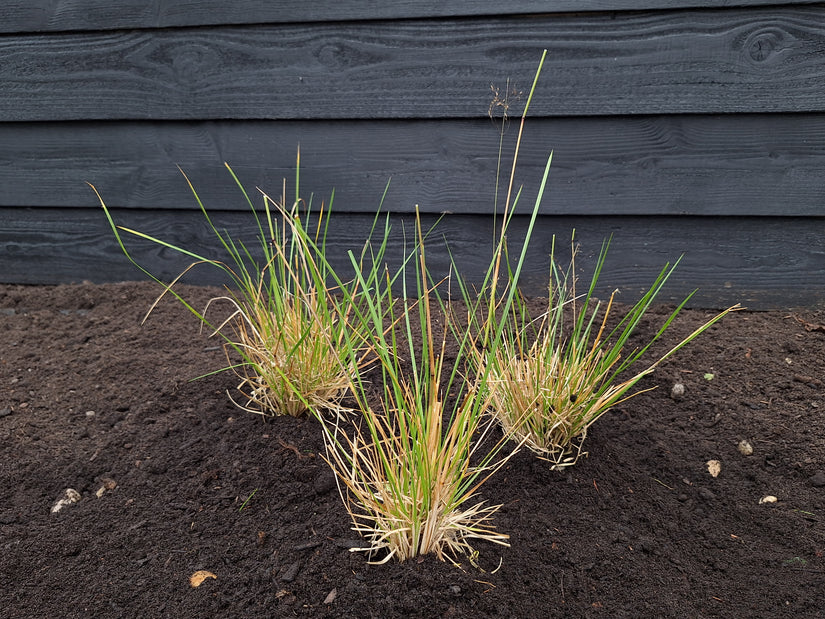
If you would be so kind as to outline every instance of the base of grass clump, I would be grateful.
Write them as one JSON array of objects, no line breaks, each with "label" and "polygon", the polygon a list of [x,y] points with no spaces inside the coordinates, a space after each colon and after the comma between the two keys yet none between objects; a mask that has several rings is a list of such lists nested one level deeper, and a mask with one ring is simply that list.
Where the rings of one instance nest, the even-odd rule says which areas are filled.
[{"label": "base of grass clump", "polygon": [[340,332],[337,321],[321,303],[326,304],[326,299],[319,299],[318,295],[306,293],[302,298],[284,296],[277,311],[270,311],[263,302],[237,310],[231,318],[235,330],[234,346],[225,346],[228,360],[233,348],[243,350],[243,363],[231,366],[241,380],[237,387],[246,402],[239,402],[229,396],[238,407],[249,412],[265,415],[281,414],[295,416],[318,411],[344,412],[340,404],[348,389],[349,377],[340,357]]},{"label": "base of grass clump", "polygon": [[392,559],[403,561],[429,554],[458,566],[462,554],[472,560],[477,554],[472,544],[475,539],[508,546],[508,535],[496,531],[490,520],[501,505],[487,505],[476,496],[482,478],[491,475],[505,460],[473,467],[469,462],[473,451],[468,439],[479,432],[484,436],[491,425],[479,429],[472,394],[468,394],[444,433],[442,426],[442,403],[433,400],[427,411],[413,411],[402,403],[402,409],[394,405],[390,414],[369,410],[361,411],[367,419],[368,432],[356,429],[352,436],[332,431],[326,436],[327,452],[326,459],[339,478],[342,497],[353,522],[353,529],[367,540],[367,546],[351,549],[357,552],[367,552],[374,563],[384,563]]}]

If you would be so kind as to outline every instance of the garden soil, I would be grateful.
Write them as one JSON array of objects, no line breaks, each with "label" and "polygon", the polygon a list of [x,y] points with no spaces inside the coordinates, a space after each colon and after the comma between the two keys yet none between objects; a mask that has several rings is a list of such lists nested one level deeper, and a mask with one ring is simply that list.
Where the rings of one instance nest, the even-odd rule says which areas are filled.
[{"label": "garden soil", "polygon": [[[823,310],[732,314],[662,365],[639,386],[653,389],[615,407],[593,425],[583,446],[588,454],[573,466],[556,472],[529,452],[520,452],[481,489],[481,499],[501,507],[493,519],[497,530],[509,535],[509,547],[479,542],[475,561],[463,558],[460,568],[433,558],[373,565],[364,553],[350,550],[360,545],[325,460],[319,423],[313,419],[263,418],[237,409],[228,398],[238,382],[230,372],[192,380],[225,364],[221,343],[199,331],[198,320],[173,300],[163,300],[144,325],[140,321],[158,292],[150,283],[43,287],[0,286],[0,615],[7,618],[76,617],[821,617],[825,611],[825,317]],[[712,314],[692,308],[676,321],[663,344],[674,343]],[[643,334],[652,335],[671,307],[656,307],[642,323]],[[216,289],[182,287],[185,296],[201,307]]]}]

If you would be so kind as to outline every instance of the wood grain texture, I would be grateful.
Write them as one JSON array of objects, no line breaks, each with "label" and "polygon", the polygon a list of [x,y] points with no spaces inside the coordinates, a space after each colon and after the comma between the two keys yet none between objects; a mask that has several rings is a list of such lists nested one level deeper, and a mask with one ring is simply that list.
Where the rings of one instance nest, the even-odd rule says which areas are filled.
[{"label": "wood grain texture", "polygon": [[502,88],[510,77],[519,90],[529,89],[542,48],[550,49],[531,113],[535,116],[570,116],[681,113],[825,112],[825,10],[799,6],[748,9],[574,14],[504,18],[410,20],[66,33],[31,36],[11,35],[0,38],[0,81],[3,85],[0,121],[154,119],[248,119],[477,118],[487,115],[491,83]]},{"label": "wood grain texture", "polygon": [[[334,188],[336,211],[374,213],[389,180],[386,209],[411,213],[417,203],[424,212],[489,213],[493,210],[499,126],[487,119],[475,121],[227,122],[181,123],[38,123],[0,124],[0,207],[92,207],[97,201],[84,181],[94,183],[110,206],[121,208],[197,209],[197,205],[176,164],[185,170],[209,209],[246,210],[245,201],[222,164],[228,161],[251,193],[257,186],[278,198],[284,177],[293,185],[297,147],[302,147],[302,195],[327,199]],[[796,115],[668,116],[605,118],[530,119],[526,125],[516,184],[524,186],[523,211],[531,207],[549,152],[555,151],[542,213],[572,215],[660,215],[821,216],[825,210],[825,114]],[[509,162],[518,127],[515,121],[506,127],[504,162]]]},{"label": "wood grain texture", "polygon": [[[611,217],[599,218],[541,217],[528,256],[523,287],[528,294],[541,295],[547,282],[548,257],[552,235],[567,240],[575,227],[582,248],[578,264],[586,279],[603,240],[613,234],[613,244],[602,278],[602,296],[619,287],[622,300],[633,301],[664,264],[686,254],[660,301],[676,301],[697,287],[701,289],[691,302],[693,307],[720,307],[740,301],[752,309],[804,306],[825,302],[825,255],[820,248],[825,226],[823,218],[793,219],[674,217]],[[121,254],[102,214],[98,209],[0,209],[0,282],[9,283],[52,284],[86,280],[96,282],[145,279]],[[489,258],[492,233],[490,217],[452,215],[441,222],[428,247],[428,261],[435,275],[447,274],[449,261],[443,242],[447,241],[462,273],[471,280],[477,280]],[[217,244],[198,213],[123,211],[114,213],[118,222],[167,239],[172,238],[190,250],[218,258]],[[346,264],[345,253],[361,247],[371,223],[370,216],[349,215],[333,225],[328,254],[336,265]],[[137,241],[128,243],[137,260],[165,280],[173,279],[190,261],[157,246]],[[249,214],[213,213],[215,221],[235,238],[253,245],[255,241]],[[395,217],[392,262],[397,265],[404,226],[410,234],[411,218]],[[222,284],[213,271],[199,270],[186,277],[193,284]],[[517,218],[510,236],[511,247],[518,247],[525,225],[525,218]]]},{"label": "wood grain texture", "polygon": [[310,2],[291,0],[236,0],[230,3],[220,0],[189,0],[172,2],[137,0],[7,0],[3,5],[3,18],[0,22],[0,33],[53,31],[163,28],[170,27],[239,24],[284,23],[494,15],[574,11],[578,12],[696,8],[727,8],[738,6],[813,4],[815,0],[555,0],[551,4],[544,0],[516,0],[505,3],[495,0],[474,0],[470,2],[445,2],[441,0],[398,0],[391,2],[376,2],[372,0],[314,0]]}]

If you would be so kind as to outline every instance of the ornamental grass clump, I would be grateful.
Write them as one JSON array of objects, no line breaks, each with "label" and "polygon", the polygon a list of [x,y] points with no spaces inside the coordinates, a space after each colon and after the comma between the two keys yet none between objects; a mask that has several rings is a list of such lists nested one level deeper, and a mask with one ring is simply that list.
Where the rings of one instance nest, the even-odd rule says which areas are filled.
[{"label": "ornamental grass clump", "polygon": [[[509,536],[494,529],[491,519],[501,505],[489,505],[478,497],[483,484],[519,450],[522,440],[511,443],[507,432],[494,439],[490,431],[496,426],[494,418],[484,414],[492,406],[493,390],[489,383],[490,367],[478,361],[478,346],[496,351],[505,325],[489,319],[477,330],[481,304],[492,299],[491,314],[509,315],[517,288],[510,285],[502,296],[485,294],[497,286],[499,260],[493,260],[478,295],[473,297],[463,279],[455,277],[468,310],[466,319],[452,311],[450,279],[435,283],[427,268],[421,221],[416,216],[416,243],[396,276],[403,290],[399,299],[393,293],[395,279],[386,274],[387,286],[377,287],[381,265],[373,259],[370,270],[351,256],[356,273],[360,290],[372,292],[351,305],[360,328],[350,332],[372,334],[368,352],[376,362],[372,370],[382,381],[375,396],[363,364],[354,364],[352,392],[363,422],[348,435],[339,424],[323,423],[327,458],[339,481],[339,489],[356,530],[369,541],[365,547],[352,550],[368,552],[379,564],[394,559],[402,561],[430,553],[457,566],[460,554],[475,562],[474,542],[480,540],[507,546]],[[518,281],[551,163],[549,159],[515,271],[508,270],[512,282]],[[511,212],[503,217],[497,258],[502,258]],[[408,294],[410,264],[414,265],[415,295]],[[451,337],[456,353],[447,364],[446,349]],[[544,59],[543,55],[530,94],[532,98]],[[420,334],[421,348],[414,346],[414,334]],[[349,348],[360,354],[360,339]],[[438,290],[447,288],[446,302]]]},{"label": "ornamental grass clump", "polygon": [[[643,377],[653,372],[656,366],[701,334],[737,306],[725,310],[704,324],[656,360],[635,373],[630,369],[664,333],[689,300],[692,293],[671,313],[654,336],[641,347],[627,350],[627,344],[642,319],[678,264],[666,265],[640,300],[619,317],[614,314],[615,291],[604,306],[594,295],[609,245],[609,240],[603,244],[588,290],[581,296],[576,292],[575,243],[569,268],[564,272],[555,261],[555,238],[552,252],[547,305],[542,315],[534,317],[518,288],[525,255],[534,229],[547,181],[553,154],[548,157],[517,263],[511,264],[508,246],[508,231],[522,191],[514,191],[514,180],[526,116],[546,54],[545,50],[521,117],[497,239],[483,282],[475,291],[458,278],[463,299],[469,309],[466,324],[473,343],[469,360],[475,371],[485,377],[483,400],[505,433],[559,467],[573,464],[581,453],[581,445],[591,424],[613,406],[635,395],[631,390]],[[499,154],[499,172],[503,140],[503,131]],[[497,190],[495,218],[498,218]]]},{"label": "ornamental grass clump", "polygon": [[[376,361],[371,375],[356,365],[352,388],[361,423],[348,434],[337,424],[324,423],[326,459],[336,473],[341,493],[357,532],[366,538],[368,545],[353,550],[366,551],[379,564],[393,559],[404,561],[427,553],[458,565],[459,555],[466,554],[474,561],[473,539],[507,545],[508,536],[495,530],[490,519],[500,506],[488,505],[478,497],[482,485],[510,456],[500,456],[506,437],[496,441],[488,436],[495,424],[483,414],[490,404],[481,394],[488,393],[484,373],[462,376],[471,342],[466,335],[453,343],[457,348],[455,359],[446,360],[446,346],[454,330],[439,319],[450,314],[427,270],[421,224],[417,218],[418,241],[415,251],[408,255],[415,266],[415,295],[408,294],[407,263],[400,273],[401,296],[396,299],[389,284],[381,294],[366,296],[356,315],[367,324],[361,330],[374,333],[370,351]],[[381,376],[376,395],[370,384],[370,376]],[[416,335],[422,340],[420,349],[413,344]]]},{"label": "ornamental grass clump", "polygon": [[[208,258],[141,232],[116,225],[109,210],[95,189],[113,232],[123,252],[139,269],[163,287],[163,292],[147,314],[146,318],[165,294],[170,293],[187,308],[214,334],[224,338],[228,364],[215,372],[230,370],[237,373],[239,397],[229,397],[239,408],[263,415],[301,415],[308,412],[342,411],[340,404],[350,382],[349,373],[353,371],[344,341],[353,342],[359,338],[349,333],[348,310],[330,288],[326,262],[316,260],[317,253],[305,251],[307,246],[297,240],[301,235],[312,238],[323,253],[329,219],[329,208],[322,206],[317,215],[298,197],[299,177],[296,172],[296,198],[290,205],[286,198],[286,181],[280,201],[274,200],[262,192],[263,216],[259,214],[237,177],[228,165],[229,172],[241,191],[254,217],[258,238],[257,257],[248,247],[217,228],[188,178],[184,176],[209,227],[228,256],[226,260]],[[150,241],[195,260],[172,283],[163,282],[137,263],[126,248],[120,232]],[[193,267],[204,264],[216,268],[229,277],[226,294],[212,299],[203,310],[196,309],[175,290],[175,285]],[[231,310],[219,320],[212,320],[213,306],[218,301],[227,301]],[[358,298],[351,290],[348,298]]]},{"label": "ornamental grass clump", "polygon": [[658,365],[737,307],[728,308],[712,318],[641,370],[630,369],[665,332],[693,294],[684,299],[664,321],[654,336],[641,346],[628,350],[628,342],[645,314],[678,264],[664,266],[648,290],[633,306],[625,309],[617,316],[614,291],[604,304],[594,296],[609,245],[609,240],[603,244],[587,291],[579,295],[576,290],[575,244],[569,268],[563,272],[551,255],[551,273],[546,311],[534,320],[530,315],[525,303],[518,298],[513,311],[503,319],[508,326],[498,348],[479,354],[479,362],[488,367],[490,411],[505,431],[557,468],[574,464],[582,452],[582,444],[590,426],[613,406],[645,391],[631,391],[642,378],[652,373]]}]

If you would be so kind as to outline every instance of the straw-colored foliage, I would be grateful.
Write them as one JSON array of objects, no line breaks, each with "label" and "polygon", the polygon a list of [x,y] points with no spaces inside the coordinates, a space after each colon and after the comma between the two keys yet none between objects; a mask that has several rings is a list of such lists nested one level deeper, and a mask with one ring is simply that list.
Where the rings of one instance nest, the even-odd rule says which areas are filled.
[{"label": "straw-colored foliage", "polygon": [[328,312],[327,301],[318,294],[305,292],[297,297],[286,297],[281,299],[276,311],[271,311],[263,301],[256,300],[236,309],[231,321],[234,333],[232,337],[233,346],[226,346],[228,357],[234,349],[240,349],[244,363],[232,366],[241,380],[237,388],[247,402],[233,401],[241,408],[254,413],[299,416],[310,411],[342,411],[340,403],[348,388],[349,379],[340,355],[341,330],[335,317]]},{"label": "straw-colored foliage", "polygon": [[369,542],[367,546],[356,550],[369,552],[371,556],[384,556],[376,562],[384,562],[394,558],[401,561],[432,553],[439,559],[457,563],[459,555],[473,556],[472,538],[507,545],[508,536],[495,530],[489,519],[500,506],[488,506],[477,497],[481,477],[491,473],[502,463],[473,466],[469,462],[479,438],[469,441],[482,425],[481,433],[485,434],[491,425],[486,421],[482,422],[474,404],[475,392],[467,392],[444,431],[442,418],[444,404],[438,399],[431,399],[424,408],[412,385],[402,384],[403,402],[386,401],[381,411],[370,408],[361,411],[366,420],[367,432],[357,429],[352,437],[340,432],[328,435],[327,459],[338,475],[344,488],[345,502],[356,529]]}]

